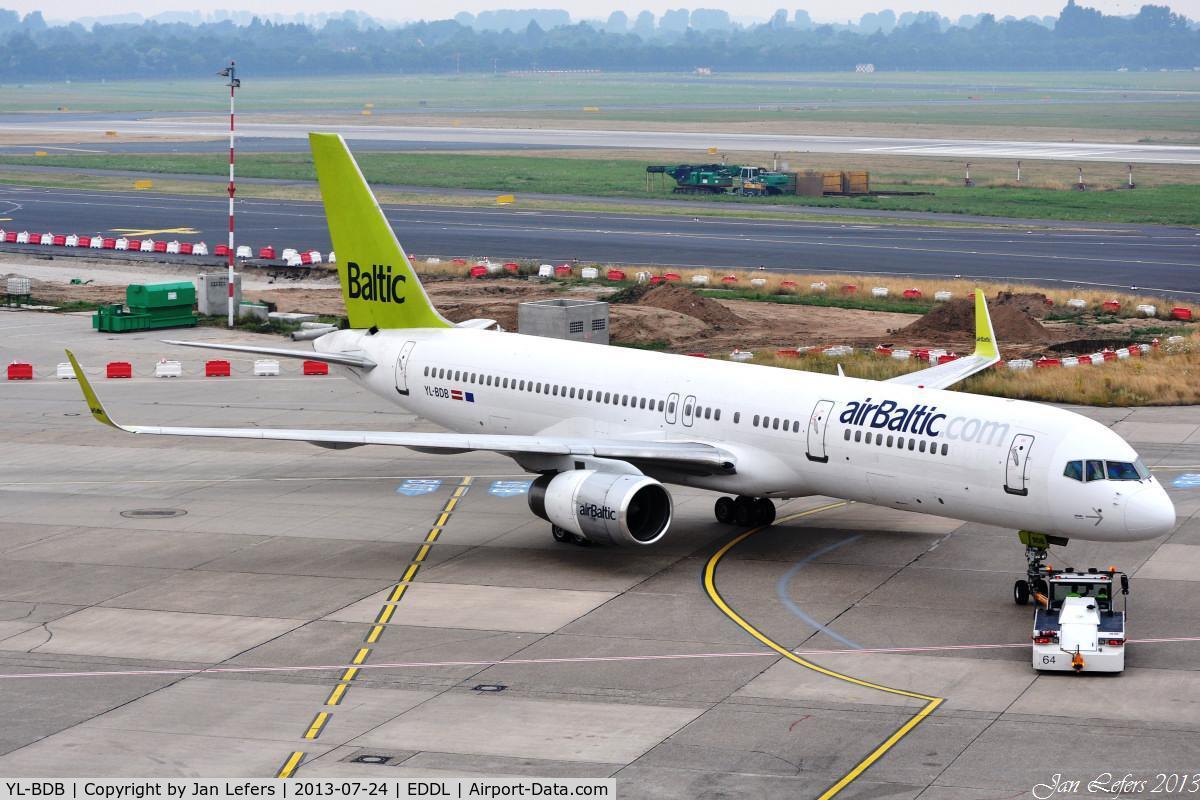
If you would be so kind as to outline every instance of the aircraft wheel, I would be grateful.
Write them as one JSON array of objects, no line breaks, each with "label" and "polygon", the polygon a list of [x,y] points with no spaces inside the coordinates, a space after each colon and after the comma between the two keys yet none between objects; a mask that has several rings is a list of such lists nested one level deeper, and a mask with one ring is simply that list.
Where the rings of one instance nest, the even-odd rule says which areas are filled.
[{"label": "aircraft wheel", "polygon": [[758,498],[754,500],[754,513],[755,521],[758,525],[765,526],[771,525],[776,520],[776,511],[775,504],[769,498]]},{"label": "aircraft wheel", "polygon": [[734,522],[735,512],[735,502],[733,498],[726,496],[722,496],[716,500],[714,508],[715,517],[718,522],[724,524],[730,524]]},{"label": "aircraft wheel", "polygon": [[1030,595],[1028,582],[1025,580],[1018,580],[1014,583],[1013,592],[1014,603],[1022,606],[1027,605]]},{"label": "aircraft wheel", "polygon": [[755,520],[754,498],[739,496],[734,502],[734,523],[740,527],[746,527],[754,524]]},{"label": "aircraft wheel", "polygon": [[555,541],[559,543],[570,543],[574,542],[576,538],[574,534],[561,527],[556,525],[552,525],[552,535]]}]

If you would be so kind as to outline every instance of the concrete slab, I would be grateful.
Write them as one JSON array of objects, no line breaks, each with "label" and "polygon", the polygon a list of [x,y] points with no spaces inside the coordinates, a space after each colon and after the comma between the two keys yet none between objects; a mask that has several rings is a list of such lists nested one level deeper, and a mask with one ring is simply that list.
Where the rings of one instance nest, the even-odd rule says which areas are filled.
[{"label": "concrete slab", "polygon": [[633,587],[664,568],[675,560],[674,556],[628,550],[569,547],[548,548],[543,550],[519,549],[495,546],[475,549],[423,572],[423,579],[436,583],[490,584],[503,586],[619,592]]},{"label": "concrete slab", "polygon": [[134,567],[0,560],[0,600],[38,603],[42,602],[75,605],[91,605],[135,588],[147,585],[171,575],[170,570]]},{"label": "concrete slab", "polygon": [[1200,545],[1170,543],[1163,544],[1147,562],[1137,570],[1134,577],[1152,579],[1187,581],[1200,581]]},{"label": "concrete slab", "polygon": [[[498,661],[512,656],[540,638],[542,634],[486,631],[409,626],[391,624],[372,646],[369,665],[422,662],[459,662]],[[314,621],[232,658],[232,663],[260,666],[323,664],[346,664],[363,645],[372,625],[327,621]],[[459,666],[429,666],[363,670],[356,682],[374,685],[406,688],[451,687],[483,671],[487,665],[466,664]]]},{"label": "concrete slab", "polygon": [[631,762],[694,719],[703,709],[671,706],[652,706],[559,700],[539,700],[493,694],[471,694],[453,692],[442,695],[350,742],[357,746],[371,746],[534,759],[552,753],[557,760],[623,764]]},{"label": "concrete slab", "polygon": [[6,560],[52,562],[180,569],[189,569],[225,554],[260,542],[265,537],[237,536],[170,531],[138,531],[109,528],[92,528],[72,531],[46,541],[42,541],[3,553]]},{"label": "concrete slab", "polygon": [[1186,441],[1200,430],[1200,426],[1190,422],[1170,422],[1160,421],[1126,420],[1112,425],[1112,430],[1128,440],[1149,443],[1173,444]]},{"label": "concrete slab", "polygon": [[303,619],[311,619],[344,607],[390,583],[386,580],[364,580],[284,575],[273,575],[204,571],[197,570],[177,573],[158,582],[105,601],[106,606],[125,608]]},{"label": "concrete slab", "polygon": [[[408,566],[417,550],[417,545],[410,542],[384,542],[284,537],[274,537],[257,545],[205,563],[198,569],[262,574],[299,575],[344,578],[394,580],[400,577]],[[425,560],[426,565],[434,565],[464,553],[466,548],[442,543],[430,550]]]},{"label": "concrete slab", "polygon": [[0,649],[88,655],[115,658],[136,658],[170,661],[215,663],[231,657],[301,625],[297,620],[110,608],[88,608],[0,642]]},{"label": "concrete slab", "polygon": [[[0,554],[37,542],[49,540],[72,530],[70,526],[32,524],[18,523],[0,523]],[[5,488],[1,483],[0,489]]]},{"label": "concrete slab", "polygon": [[[406,625],[504,631],[548,633],[559,629],[611,599],[614,595],[608,592],[437,584],[419,581],[411,586],[400,603],[392,620],[396,624]],[[383,591],[330,615],[326,618],[337,621],[372,622],[378,614],[389,592]]]},{"label": "concrete slab", "polygon": [[[1127,669],[1119,677],[1097,676],[1091,680],[1063,681],[1061,675],[1042,675],[1033,684],[1010,708],[1009,713],[1078,719],[1082,716],[1122,720],[1139,720],[1151,723],[1166,723],[1195,731],[1200,725],[1200,672],[1157,669]],[[1087,711],[1099,692],[1103,693],[1103,708]],[[1108,687],[1119,682],[1119,686]]]},{"label": "concrete slab", "polygon": [[[1034,682],[1036,676],[1028,664],[913,655],[875,654],[823,655],[813,660],[821,666],[866,681],[900,689],[946,698],[944,709],[1002,712]],[[923,700],[889,693],[829,677],[787,661],[780,661],[734,694],[738,697],[759,697],[784,699],[799,702],[901,706],[918,708],[926,704]]]},{"label": "concrete slab", "polygon": [[332,677],[326,683],[308,685],[260,680],[197,677],[189,678],[86,722],[83,727],[209,736],[222,738],[266,740],[293,743],[308,728],[318,710],[331,711],[332,716],[321,733],[321,745],[341,744],[433,697],[437,693],[351,686],[337,707],[322,708],[334,683]]},{"label": "concrete slab", "polygon": [[[149,776],[168,778],[219,777],[242,778],[261,778],[275,774],[282,765],[289,750],[278,742],[262,739],[230,739],[191,734],[179,734],[126,730],[118,731],[97,727],[74,727],[0,757],[0,771],[11,778],[72,778],[83,775],[111,778],[142,778]],[[328,744],[305,742],[305,750],[314,756],[329,750]]]},{"label": "concrete slab", "polygon": [[[485,669],[472,679],[477,682],[502,684],[521,692],[551,692],[565,696],[578,695],[627,701],[692,703],[721,701],[758,674],[779,656],[753,645],[739,648],[622,637],[551,634],[524,649],[516,657],[526,659],[613,658],[611,662],[596,661],[575,663],[505,664]],[[762,657],[703,658],[671,660],[636,660],[640,656],[731,652],[756,652],[761,649]]]}]

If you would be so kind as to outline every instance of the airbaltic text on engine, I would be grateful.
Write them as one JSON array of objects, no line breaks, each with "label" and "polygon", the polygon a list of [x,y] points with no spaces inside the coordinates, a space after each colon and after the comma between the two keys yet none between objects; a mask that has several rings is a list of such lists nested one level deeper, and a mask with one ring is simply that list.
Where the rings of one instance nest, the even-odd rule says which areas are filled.
[{"label": "airbaltic text on engine", "polygon": [[865,401],[850,401],[838,419],[844,424],[854,425],[905,433],[987,444],[993,446],[999,446],[1005,443],[1009,429],[1009,424],[976,418],[958,417],[950,418],[944,413],[936,413],[938,408],[918,404],[908,409],[891,400],[873,404],[869,396]]},{"label": "airbaltic text on engine", "polygon": [[578,513],[580,517],[589,517],[594,520],[600,519],[613,521],[617,519],[617,514],[616,510],[604,505],[598,505],[594,503],[579,504]]},{"label": "airbaltic text on engine", "polygon": [[356,262],[347,262],[347,289],[349,298],[401,304],[406,300],[401,294],[406,277],[402,274],[393,274],[391,265],[372,264],[369,270],[364,270]]}]

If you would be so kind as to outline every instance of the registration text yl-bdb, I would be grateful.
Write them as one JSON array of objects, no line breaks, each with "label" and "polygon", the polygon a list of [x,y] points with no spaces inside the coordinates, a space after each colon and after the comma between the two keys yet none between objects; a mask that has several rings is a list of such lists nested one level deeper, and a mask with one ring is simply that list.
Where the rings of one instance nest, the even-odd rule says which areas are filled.
[{"label": "registration text yl-bdb", "polygon": [[145,800],[151,798],[217,797],[224,798],[280,798],[286,795],[282,786],[275,782],[253,781],[240,782],[234,781],[201,782],[177,781],[23,781],[4,781],[5,798],[40,798],[61,799],[94,798],[100,800]]}]

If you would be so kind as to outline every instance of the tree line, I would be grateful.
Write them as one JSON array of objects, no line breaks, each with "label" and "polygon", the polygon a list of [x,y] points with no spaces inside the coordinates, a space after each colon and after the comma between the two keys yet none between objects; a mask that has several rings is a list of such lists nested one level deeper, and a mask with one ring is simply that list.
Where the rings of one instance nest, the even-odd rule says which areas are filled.
[{"label": "tree line", "polygon": [[[1069,0],[1050,28],[1038,20],[997,19],[990,13],[971,18],[970,24],[953,24],[934,12],[913,13],[904,24],[882,12],[875,17],[886,22],[871,32],[845,26],[803,24],[807,17],[780,11],[766,24],[744,27],[704,26],[702,9],[667,21],[673,36],[637,32],[636,22],[617,32],[601,24],[582,22],[542,27],[535,18],[521,28],[478,29],[464,20],[423,21],[389,28],[360,15],[331,18],[321,26],[254,19],[243,26],[230,21],[200,23],[143,21],[135,24],[49,25],[37,11],[26,16],[0,9],[0,81],[71,80],[208,77],[221,64],[234,57],[245,75],[268,76],[389,73],[436,73],[541,70],[690,71],[701,66],[720,71],[846,71],[861,63],[873,63],[878,70],[1036,70],[1191,69],[1200,67],[1200,30],[1166,6],[1147,5],[1130,18],[1107,15]],[[699,13],[701,26],[690,24]]]}]

